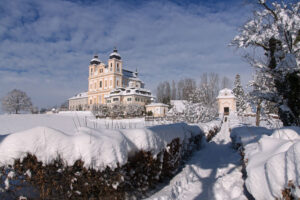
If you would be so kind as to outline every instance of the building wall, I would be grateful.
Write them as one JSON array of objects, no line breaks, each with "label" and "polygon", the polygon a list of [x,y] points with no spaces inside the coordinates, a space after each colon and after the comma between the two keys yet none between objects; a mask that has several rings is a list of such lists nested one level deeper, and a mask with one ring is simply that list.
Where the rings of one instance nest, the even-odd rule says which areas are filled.
[{"label": "building wall", "polygon": [[86,98],[70,99],[69,100],[69,110],[75,111],[78,110],[88,110],[88,99],[86,96]]},{"label": "building wall", "polygon": [[152,111],[150,112],[152,112],[154,117],[165,117],[167,112],[168,112],[168,107],[160,106],[146,106],[146,112]]},{"label": "building wall", "polygon": [[114,58],[108,60],[108,65],[106,68],[104,63],[100,63],[99,65],[90,65],[89,67],[88,90],[88,104],[91,109],[91,105],[96,104],[104,104],[106,103],[105,96],[109,94],[113,89],[118,87],[122,87],[122,61]]},{"label": "building wall", "polygon": [[218,102],[219,112],[220,114],[224,114],[224,107],[229,107],[229,113],[237,112],[236,111],[236,102],[234,98],[220,98],[219,100],[218,98]]},{"label": "building wall", "polygon": [[[148,97],[136,95],[129,95],[123,96],[119,95],[115,95],[115,96],[107,98],[106,100],[108,100],[107,103],[107,104],[120,103],[125,104],[123,105],[133,104],[131,103],[138,104],[144,106],[147,104],[149,104],[151,101],[151,97]],[[114,99],[118,99],[118,101],[114,101]]]}]

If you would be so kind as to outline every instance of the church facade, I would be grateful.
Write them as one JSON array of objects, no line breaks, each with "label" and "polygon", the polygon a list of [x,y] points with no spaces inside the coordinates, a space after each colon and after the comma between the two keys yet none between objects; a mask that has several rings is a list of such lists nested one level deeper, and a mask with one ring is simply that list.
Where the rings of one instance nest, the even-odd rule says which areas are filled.
[{"label": "church facade", "polygon": [[[139,79],[137,71],[135,72],[129,70],[123,69],[123,62],[119,53],[116,48],[115,48],[109,56],[107,64],[101,61],[96,54],[91,60],[89,66],[88,89],[86,97],[87,99],[87,105],[82,107],[86,107],[89,109],[91,109],[93,105],[102,104],[107,104],[109,105],[115,103],[125,104],[136,103],[141,105],[145,105],[151,102],[153,98],[151,91],[144,88],[144,83]],[[74,103],[76,100],[76,96],[69,99],[69,105],[73,105],[72,107],[68,106],[70,110],[74,110]]]}]

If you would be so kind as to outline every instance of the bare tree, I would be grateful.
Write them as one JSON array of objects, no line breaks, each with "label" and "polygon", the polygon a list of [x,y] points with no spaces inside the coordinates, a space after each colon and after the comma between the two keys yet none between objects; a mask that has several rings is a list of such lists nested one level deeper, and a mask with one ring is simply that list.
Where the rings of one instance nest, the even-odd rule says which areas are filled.
[{"label": "bare tree", "polygon": [[29,111],[32,107],[32,103],[30,98],[28,97],[26,93],[20,90],[14,89],[5,96],[2,100],[2,109],[7,112],[12,113],[18,114],[21,110],[25,111]]},{"label": "bare tree", "polygon": [[228,77],[224,76],[221,83],[221,87],[222,89],[227,88],[231,88],[231,84],[232,86],[231,81]]},{"label": "bare tree", "polygon": [[157,87],[157,98],[158,102],[162,102],[163,103],[168,104],[170,103],[171,95],[171,90],[170,83],[168,81],[164,81],[166,82],[160,83]]},{"label": "bare tree", "polygon": [[176,84],[174,80],[172,80],[171,94],[171,98],[172,100],[176,100],[177,96],[176,93],[177,89],[176,88]]}]

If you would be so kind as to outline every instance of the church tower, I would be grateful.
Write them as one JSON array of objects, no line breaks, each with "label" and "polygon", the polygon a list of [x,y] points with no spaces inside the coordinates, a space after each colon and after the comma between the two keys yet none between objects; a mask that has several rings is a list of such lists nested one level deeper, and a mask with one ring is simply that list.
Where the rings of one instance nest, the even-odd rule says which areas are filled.
[{"label": "church tower", "polygon": [[88,83],[89,81],[88,90],[88,104],[91,109],[93,104],[104,104],[106,103],[105,99],[105,95],[107,95],[114,89],[122,86],[122,69],[123,65],[121,57],[116,48],[112,52],[109,57],[108,64],[106,65],[99,59],[97,55],[90,61],[89,70],[89,74]]},{"label": "church tower", "polygon": [[108,64],[109,73],[113,74],[113,88],[123,87],[122,86],[122,69],[123,65],[120,54],[118,52],[116,48],[115,47],[112,53],[111,53],[109,57]]}]

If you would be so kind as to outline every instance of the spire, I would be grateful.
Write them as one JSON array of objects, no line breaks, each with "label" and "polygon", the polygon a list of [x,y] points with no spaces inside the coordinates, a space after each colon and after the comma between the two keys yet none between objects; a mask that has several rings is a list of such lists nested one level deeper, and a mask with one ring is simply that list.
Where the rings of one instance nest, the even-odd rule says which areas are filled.
[{"label": "spire", "polygon": [[113,52],[116,52],[117,54],[118,51],[115,45]]}]

